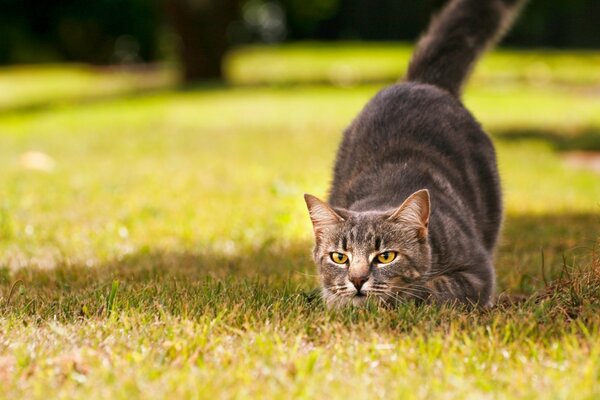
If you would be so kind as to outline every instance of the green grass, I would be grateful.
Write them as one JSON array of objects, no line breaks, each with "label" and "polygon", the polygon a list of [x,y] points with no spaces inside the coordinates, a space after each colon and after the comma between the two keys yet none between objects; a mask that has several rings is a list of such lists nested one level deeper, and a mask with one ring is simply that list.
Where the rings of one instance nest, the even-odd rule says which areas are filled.
[{"label": "green grass", "polygon": [[[310,260],[311,230],[301,194],[325,195],[339,134],[368,99],[406,65],[407,47],[346,45],[339,48],[306,44],[279,48],[249,48],[232,53],[229,64],[232,86],[209,86],[188,90],[174,89],[170,70],[156,70],[141,87],[135,74],[124,74],[119,82],[111,72],[85,70],[61,66],[0,70],[0,86],[7,88],[0,113],[0,398],[258,398],[466,398],[499,397],[597,398],[600,394],[600,228],[600,175],[589,170],[573,169],[561,160],[566,150],[600,150],[600,95],[596,53],[500,52],[485,59],[464,99],[496,141],[505,195],[507,219],[497,258],[498,292],[524,293],[529,300],[483,312],[407,305],[394,310],[357,310],[327,311],[313,292],[318,283]],[[371,65],[373,69],[357,80],[331,81],[326,72],[339,60],[358,66]],[[549,66],[529,69],[526,60],[541,60]],[[58,91],[63,85],[47,77],[55,74],[73,90]],[[33,150],[52,158],[37,163]],[[20,74],[27,85],[15,83],[14,74]],[[110,82],[110,91],[104,86],[88,82]]]},{"label": "green grass", "polygon": [[174,83],[174,72],[170,69],[163,66],[157,66],[130,68],[107,67],[103,68],[72,64],[70,65],[52,65],[3,67],[0,71],[0,112],[13,109],[34,111],[51,105],[57,107],[68,105],[77,102],[102,99],[126,93],[136,93],[166,87]]},{"label": "green grass", "polygon": [[[247,47],[231,53],[228,58],[227,71],[231,81],[244,84],[286,84],[320,82],[326,82],[341,86],[350,86],[367,81],[394,81],[405,73],[412,50],[412,46],[393,44],[337,43],[330,44],[316,43],[301,43],[277,47]],[[478,68],[473,80],[474,84],[486,82],[523,82],[537,86],[553,85],[586,86],[600,84],[600,71],[597,67],[600,62],[600,54],[596,52],[538,50],[540,51],[514,51],[498,50],[485,59]]]}]

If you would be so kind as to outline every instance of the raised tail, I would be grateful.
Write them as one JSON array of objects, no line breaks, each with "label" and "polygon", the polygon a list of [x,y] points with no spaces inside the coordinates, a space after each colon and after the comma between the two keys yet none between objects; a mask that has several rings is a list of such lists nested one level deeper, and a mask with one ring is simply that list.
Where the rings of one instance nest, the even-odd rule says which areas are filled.
[{"label": "raised tail", "polygon": [[407,73],[407,80],[431,84],[443,88],[459,98],[463,84],[470,73],[475,62],[483,51],[497,42],[509,28],[522,7],[527,0],[450,0],[441,12],[433,19],[427,32],[418,43]]}]

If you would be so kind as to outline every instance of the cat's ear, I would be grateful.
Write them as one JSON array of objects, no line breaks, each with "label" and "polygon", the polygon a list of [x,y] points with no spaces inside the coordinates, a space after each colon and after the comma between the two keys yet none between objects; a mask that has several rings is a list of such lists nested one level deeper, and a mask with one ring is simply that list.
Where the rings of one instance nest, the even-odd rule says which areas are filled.
[{"label": "cat's ear", "polygon": [[398,207],[388,219],[388,220],[396,222],[407,223],[418,227],[418,236],[422,239],[427,236],[430,213],[430,197],[428,189],[423,189],[414,193],[405,200],[400,207]]},{"label": "cat's ear", "polygon": [[338,214],[326,203],[314,196],[309,194],[305,194],[304,197],[310,216],[313,226],[314,233],[316,238],[318,239],[322,236],[323,231],[344,221],[344,219]]}]

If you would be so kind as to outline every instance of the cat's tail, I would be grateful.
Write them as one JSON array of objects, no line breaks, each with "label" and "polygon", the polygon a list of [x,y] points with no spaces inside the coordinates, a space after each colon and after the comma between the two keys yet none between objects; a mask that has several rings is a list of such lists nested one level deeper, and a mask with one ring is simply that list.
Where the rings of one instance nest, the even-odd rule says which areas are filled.
[{"label": "cat's tail", "polygon": [[459,97],[463,84],[480,54],[487,48],[495,44],[509,28],[522,7],[528,0],[450,0],[444,8],[432,21],[428,30],[418,43],[407,73],[407,80],[431,84],[442,88]]}]

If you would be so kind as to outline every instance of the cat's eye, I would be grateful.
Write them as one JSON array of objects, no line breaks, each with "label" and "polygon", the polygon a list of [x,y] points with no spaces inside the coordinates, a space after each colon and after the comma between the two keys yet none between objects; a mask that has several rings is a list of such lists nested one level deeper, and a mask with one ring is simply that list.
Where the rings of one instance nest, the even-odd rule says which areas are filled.
[{"label": "cat's eye", "polygon": [[392,262],[396,257],[397,253],[393,251],[387,251],[377,255],[376,258],[377,262],[383,264],[388,264]]},{"label": "cat's eye", "polygon": [[337,264],[345,264],[348,260],[348,256],[342,253],[336,252],[332,252],[330,255],[332,261]]}]

